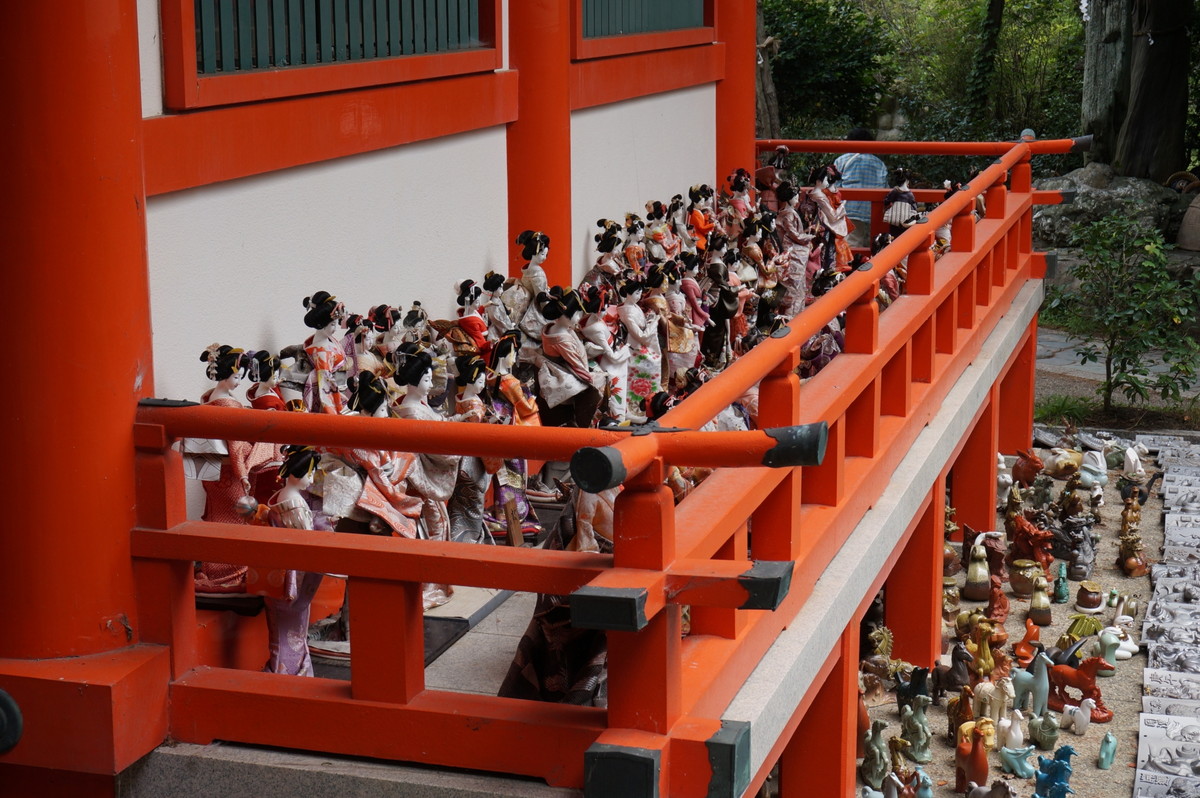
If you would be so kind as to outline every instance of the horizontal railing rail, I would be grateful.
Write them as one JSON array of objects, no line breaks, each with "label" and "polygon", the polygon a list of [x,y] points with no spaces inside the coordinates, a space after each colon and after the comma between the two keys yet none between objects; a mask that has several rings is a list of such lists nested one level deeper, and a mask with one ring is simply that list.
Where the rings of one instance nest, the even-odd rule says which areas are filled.
[{"label": "horizontal railing rail", "polygon": [[[745,755],[746,735],[721,725],[720,714],[782,629],[795,617],[827,564],[887,484],[891,474],[1027,281],[1040,275],[1041,261],[1030,247],[1032,144],[996,144],[998,160],[845,280],[650,427],[633,430],[536,429],[280,413],[190,406],[144,405],[138,411],[140,517],[131,542],[139,581],[143,639],[172,646],[172,735],[195,743],[222,739],[538,776],[553,784],[582,786],[587,772],[607,767],[613,752],[655,752],[654,777],[674,795],[705,795],[712,783],[714,746],[736,760]],[[590,491],[616,488],[611,556],[224,525],[185,519],[180,456],[171,446],[180,436],[573,461],[577,481]],[[436,581],[569,595],[574,625],[607,630],[609,691],[606,711],[426,690],[422,669],[420,582]],[[196,655],[193,559],[347,574],[354,645],[350,684],[206,667]],[[803,386],[796,373],[803,345],[837,316],[844,319],[845,350]],[[756,387],[759,431],[708,434],[694,431]],[[707,465],[717,469],[676,505],[663,480],[673,465]],[[881,314],[876,298],[880,279],[907,257],[907,291]],[[945,223],[954,231],[949,251],[937,260],[930,251],[934,230]],[[681,634],[681,607],[691,606],[691,634]],[[988,202],[982,220],[971,213],[981,192]],[[825,152],[843,149],[845,142],[824,142]],[[402,727],[426,733],[380,734]]]}]

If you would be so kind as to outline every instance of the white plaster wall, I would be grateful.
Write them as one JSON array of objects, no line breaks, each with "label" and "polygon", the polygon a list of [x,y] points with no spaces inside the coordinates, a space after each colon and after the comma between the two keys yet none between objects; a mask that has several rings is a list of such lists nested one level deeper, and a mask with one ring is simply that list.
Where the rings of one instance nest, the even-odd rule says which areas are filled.
[{"label": "white plaster wall", "polygon": [[143,117],[162,115],[163,110],[163,90],[159,0],[137,0],[137,5]]},{"label": "white plaster wall", "polygon": [[213,342],[273,351],[302,341],[312,332],[303,325],[303,298],[324,289],[345,302],[349,311],[360,313],[381,302],[405,308],[418,299],[434,318],[450,318],[454,308],[453,281],[469,277],[479,280],[489,269],[504,270],[507,261],[505,131],[499,127],[150,198],[147,221],[156,397],[197,400],[208,386],[198,354]]},{"label": "white plaster wall", "polygon": [[676,193],[685,195],[689,187],[700,182],[715,185],[715,84],[704,85],[581,110],[572,115],[572,166],[573,270],[578,280],[594,261],[595,222],[602,217],[621,221],[627,211],[644,217],[647,200],[667,201]]}]

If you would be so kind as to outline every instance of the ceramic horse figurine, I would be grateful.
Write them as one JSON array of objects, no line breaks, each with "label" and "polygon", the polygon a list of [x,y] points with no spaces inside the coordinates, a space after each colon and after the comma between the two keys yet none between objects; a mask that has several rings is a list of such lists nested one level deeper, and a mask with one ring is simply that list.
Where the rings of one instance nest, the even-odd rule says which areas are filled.
[{"label": "ceramic horse figurine", "polygon": [[982,717],[962,724],[959,728],[956,742],[961,743],[970,736],[973,731],[977,730],[981,732],[986,750],[990,753],[996,746],[996,726],[990,717]]},{"label": "ceramic horse figurine", "polygon": [[1042,716],[1046,711],[1049,692],[1049,683],[1048,670],[1052,662],[1039,643],[1037,653],[1034,657],[1032,665],[1033,670],[1020,670],[1014,671],[1011,677],[1014,688],[1014,706],[1019,709],[1024,709],[1026,695],[1032,696],[1031,716]]},{"label": "ceramic horse figurine", "polygon": [[905,789],[905,784],[893,770],[885,776],[882,788],[882,792],[883,798],[903,798],[903,793]]},{"label": "ceramic horse figurine", "polygon": [[1031,752],[1035,749],[1034,745],[1014,747],[1003,746],[1000,750],[1003,771],[1024,779],[1033,778],[1035,773],[1033,766],[1027,760]]},{"label": "ceramic horse figurine", "polygon": [[1010,710],[1009,717],[1003,718],[997,723],[997,728],[1001,746],[1016,749],[1023,746],[1025,738],[1023,727],[1024,718],[1021,710],[1014,707]]},{"label": "ceramic horse figurine", "polygon": [[1012,646],[1013,654],[1017,664],[1023,668],[1029,665],[1032,661],[1037,649],[1034,644],[1040,642],[1040,628],[1032,618],[1027,618],[1025,622],[1026,630],[1024,638]]},{"label": "ceramic horse figurine", "polygon": [[959,729],[964,723],[974,720],[974,715],[972,707],[973,689],[970,685],[963,685],[960,689],[960,695],[949,699],[947,703],[947,714],[948,722],[947,737],[951,743],[957,743]]},{"label": "ceramic horse figurine", "polygon": [[1049,670],[1049,680],[1053,688],[1048,699],[1050,708],[1061,712],[1070,698],[1066,691],[1067,686],[1081,691],[1081,701],[1088,698],[1095,700],[1095,706],[1091,711],[1091,721],[1097,723],[1106,723],[1112,720],[1113,714],[1103,703],[1099,689],[1096,685],[1097,671],[1101,668],[1115,668],[1112,664],[1099,657],[1088,657],[1076,668],[1066,665],[1056,665]]},{"label": "ceramic horse figurine", "polygon": [[933,757],[930,747],[931,736],[926,715],[926,711],[931,702],[931,697],[924,695],[918,695],[913,698],[912,703],[904,707],[901,711],[901,735],[911,745],[903,752],[908,759],[919,764],[926,764],[932,761]]},{"label": "ceramic horse figurine", "polygon": [[976,785],[974,782],[969,782],[967,786],[966,798],[1017,798],[1017,794],[1008,782],[1000,780],[996,780],[989,786]]},{"label": "ceramic horse figurine", "polygon": [[928,681],[929,668],[915,666],[907,680],[901,672],[896,673],[896,697],[898,709],[902,713],[905,706],[911,705],[913,698],[919,695],[929,696]]},{"label": "ceramic horse figurine", "polygon": [[1054,786],[1068,784],[1073,769],[1070,764],[1071,757],[1076,755],[1077,751],[1071,745],[1064,745],[1057,749],[1052,759],[1039,755],[1038,762],[1039,771],[1035,775],[1036,795],[1051,795]]},{"label": "ceramic horse figurine", "polygon": [[914,791],[913,798],[933,798],[933,783],[931,777],[922,769],[920,765],[916,765],[910,785]]},{"label": "ceramic horse figurine", "polygon": [[913,666],[902,660],[892,658],[891,653],[893,649],[893,633],[885,626],[879,626],[870,633],[868,637],[874,647],[874,653],[863,661],[861,669],[878,676],[882,679],[895,680],[898,673],[910,671]]},{"label": "ceramic horse figurine", "polygon": [[1063,730],[1069,729],[1079,736],[1084,736],[1091,722],[1092,712],[1096,707],[1094,698],[1085,698],[1077,705],[1064,705],[1060,718],[1059,727]]},{"label": "ceramic horse figurine", "polygon": [[958,640],[952,645],[950,653],[950,665],[939,664],[931,673],[931,695],[937,705],[946,692],[960,690],[962,686],[970,683],[971,673],[969,667],[974,658],[962,641]]},{"label": "ceramic horse figurine", "polygon": [[970,667],[978,680],[986,680],[990,674],[995,665],[990,644],[993,633],[992,624],[980,622],[976,627],[976,637],[974,655],[974,659]]},{"label": "ceramic horse figurine", "polygon": [[983,742],[983,734],[979,727],[971,730],[967,740],[960,742],[956,745],[955,758],[955,791],[959,793],[966,792],[968,782],[973,782],[977,784],[986,783],[989,767],[986,748]]},{"label": "ceramic horse figurine", "polygon": [[880,718],[872,721],[870,730],[866,735],[866,744],[863,761],[860,767],[860,774],[864,782],[876,789],[880,789],[884,778],[889,769],[888,748],[882,737],[882,732],[889,724]]},{"label": "ceramic horse figurine", "polygon": [[972,709],[976,717],[990,717],[997,725],[1007,712],[1013,705],[1015,694],[1011,677],[1005,677],[992,681],[978,683],[975,688],[975,696]]}]

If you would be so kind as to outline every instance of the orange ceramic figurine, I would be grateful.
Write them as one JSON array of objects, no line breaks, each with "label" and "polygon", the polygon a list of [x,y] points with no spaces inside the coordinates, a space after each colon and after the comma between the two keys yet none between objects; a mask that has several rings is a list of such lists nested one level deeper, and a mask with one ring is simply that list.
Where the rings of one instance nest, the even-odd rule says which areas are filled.
[{"label": "orange ceramic figurine", "polygon": [[955,792],[964,793],[967,788],[967,783],[972,781],[977,784],[986,783],[989,767],[986,748],[983,741],[983,731],[977,727],[971,730],[969,739],[965,739],[956,745],[955,762]]}]

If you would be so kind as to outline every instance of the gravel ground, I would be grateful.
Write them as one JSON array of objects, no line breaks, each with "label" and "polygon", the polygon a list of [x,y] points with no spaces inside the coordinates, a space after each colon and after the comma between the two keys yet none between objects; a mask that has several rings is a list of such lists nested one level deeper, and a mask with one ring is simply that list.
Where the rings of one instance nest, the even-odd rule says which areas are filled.
[{"label": "gravel ground", "polygon": [[[1060,732],[1059,745],[1070,744],[1080,753],[1074,760],[1071,787],[1078,798],[1129,798],[1133,792],[1145,654],[1141,653],[1118,665],[1116,676],[1099,680],[1104,702],[1116,714],[1109,724],[1092,724],[1082,738],[1069,732]],[[1102,523],[1094,528],[1101,538],[1091,579],[1101,584],[1106,595],[1110,588],[1142,598],[1143,604],[1151,595],[1149,577],[1127,578],[1115,565],[1122,504],[1115,485],[1117,472],[1111,472],[1101,513]],[[944,706],[929,709],[930,727],[934,737],[932,763],[923,767],[935,782],[934,796],[954,796],[954,749],[946,739],[947,721]],[[1096,389],[1094,381],[1038,372],[1037,396],[1054,394],[1088,396]],[[1141,530],[1147,555],[1160,552],[1163,531],[1160,499],[1153,495],[1143,508]],[[1054,622],[1041,630],[1041,640],[1050,647],[1068,625],[1068,616],[1074,612],[1074,596],[1079,584],[1072,582],[1070,604],[1053,605]],[[1022,640],[1028,600],[1018,599],[1006,588],[1012,609],[1006,625],[1010,644]],[[1009,781],[1020,798],[1028,798],[1034,794],[1034,781],[1019,779],[1002,772],[998,753],[991,753],[989,783],[998,779]],[[1112,769],[1105,771],[1096,767],[1099,742],[1109,730],[1118,738],[1117,757]],[[884,732],[884,738],[899,734],[900,722],[894,699],[872,710],[872,716],[887,720],[891,726]],[[962,601],[962,608],[985,607],[987,602]],[[1110,624],[1114,610],[1108,609],[1098,617]],[[1036,767],[1036,754],[1050,754],[1035,751],[1028,760]],[[1003,529],[1003,515],[998,515],[996,529]],[[944,640],[949,640],[949,625],[944,626]],[[960,587],[966,577],[961,572],[957,577]],[[1134,636],[1140,631],[1140,613]],[[1056,491],[1065,483],[1056,480]]]}]

